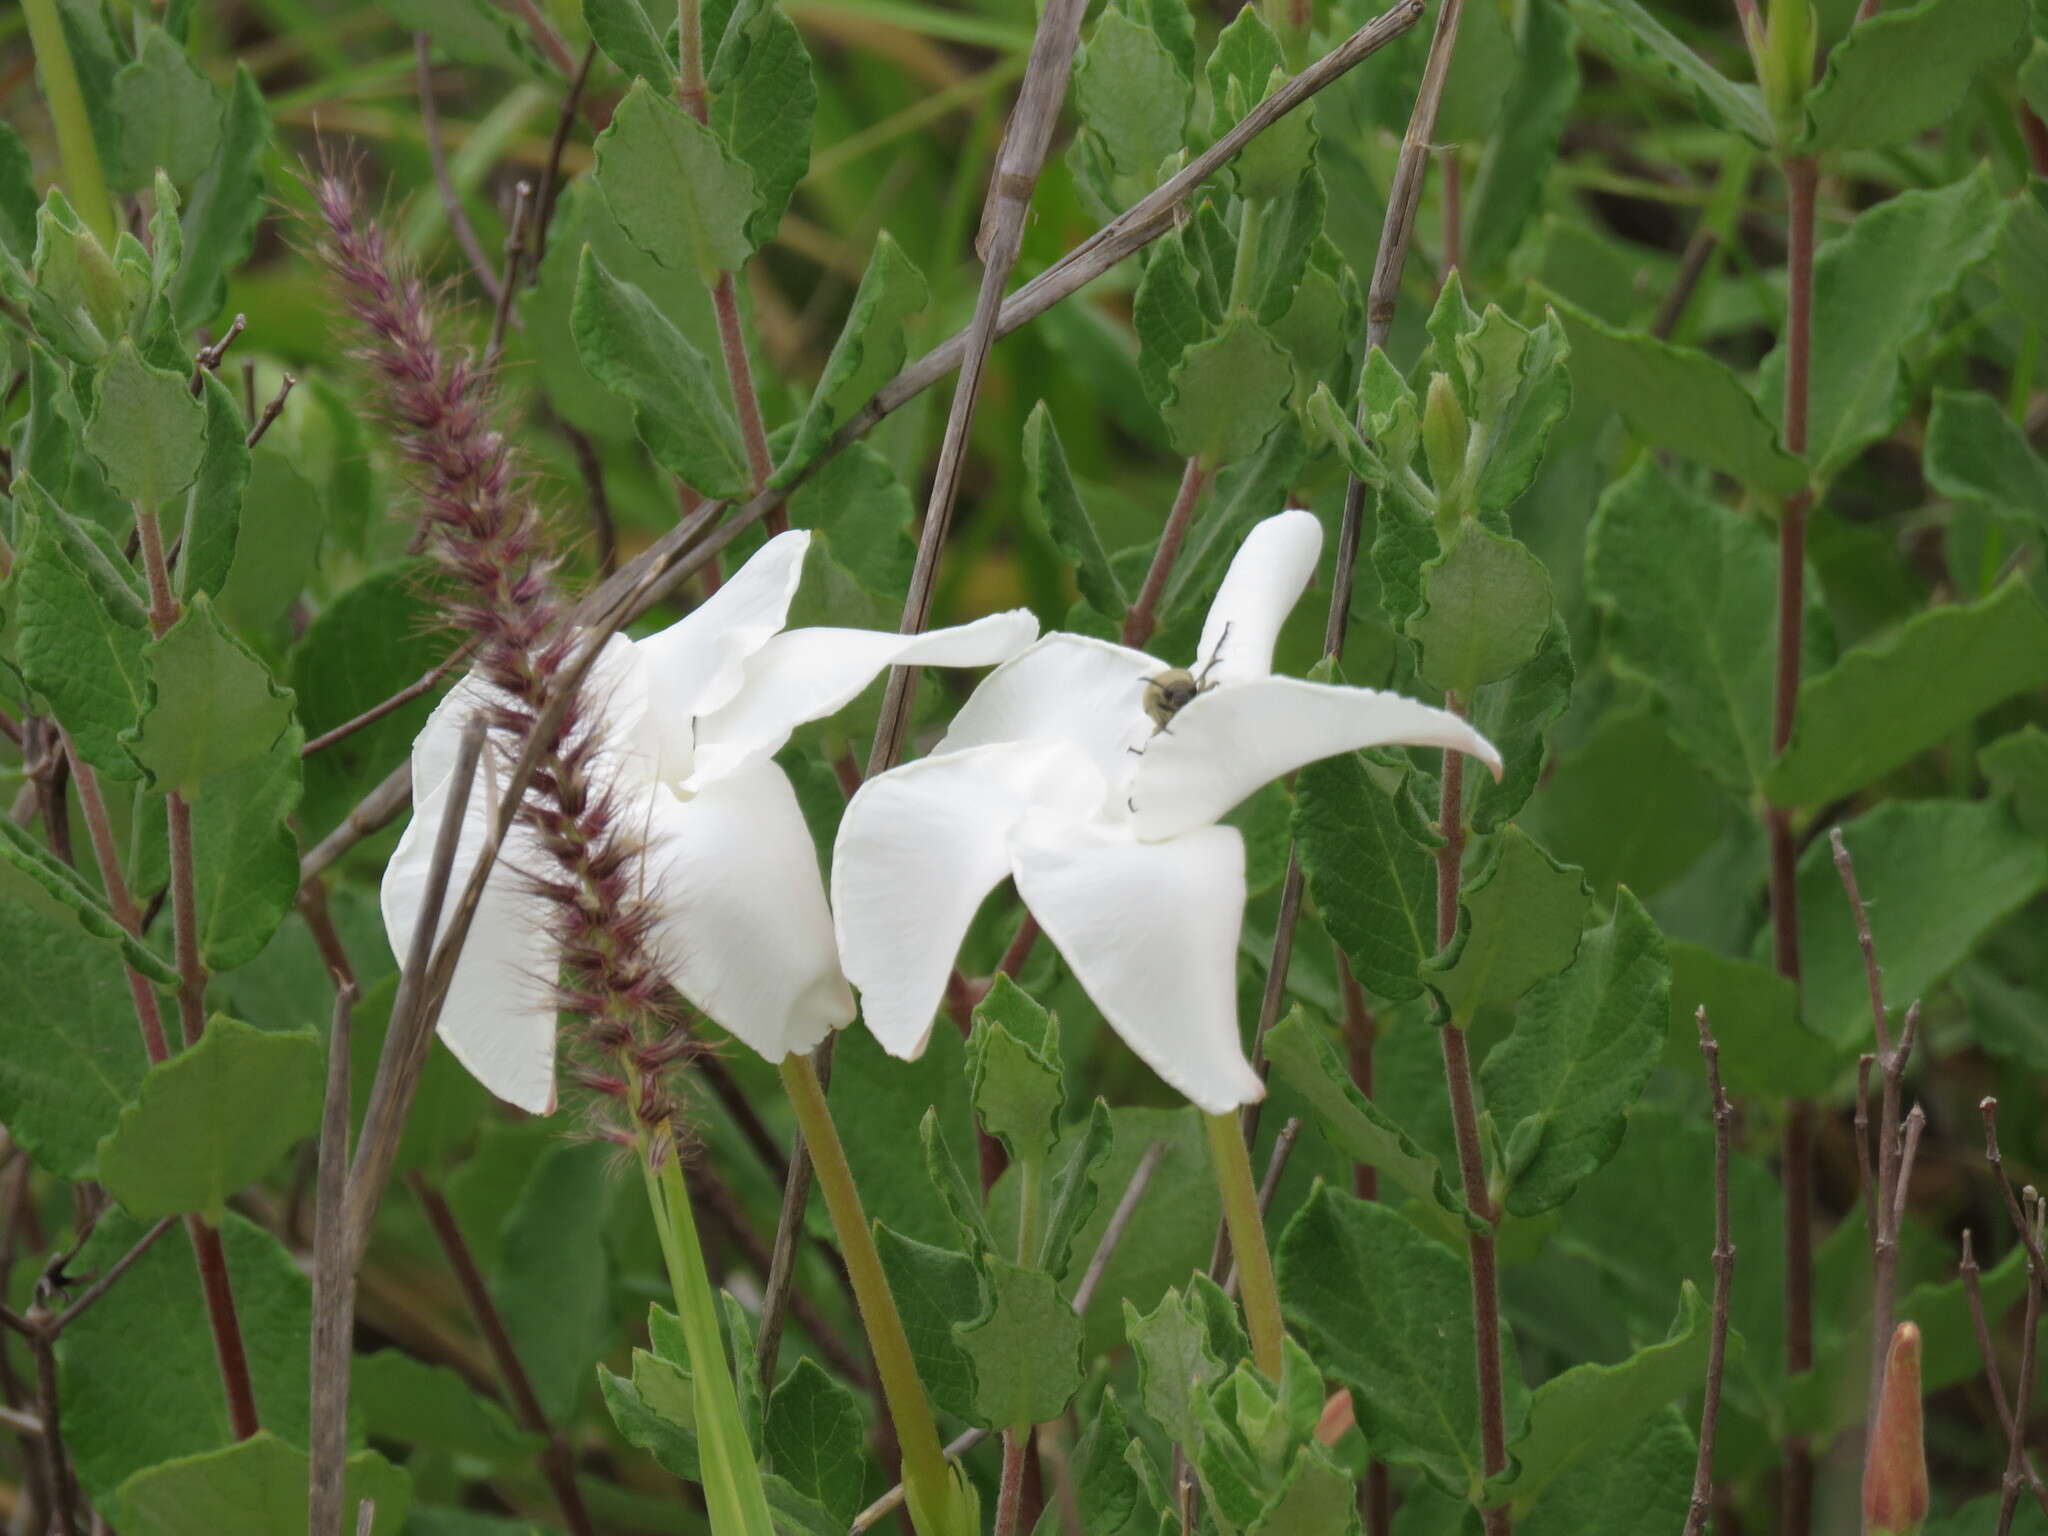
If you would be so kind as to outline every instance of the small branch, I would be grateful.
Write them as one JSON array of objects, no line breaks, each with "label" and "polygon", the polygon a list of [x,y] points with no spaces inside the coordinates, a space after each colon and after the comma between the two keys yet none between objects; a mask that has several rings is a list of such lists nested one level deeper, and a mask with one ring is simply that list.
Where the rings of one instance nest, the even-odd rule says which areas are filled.
[{"label": "small branch", "polygon": [[1702,224],[1691,237],[1681,257],[1679,268],[1652,323],[1651,334],[1660,340],[1669,339],[1676,329],[1695,291],[1705,275],[1720,244],[1714,231]]},{"label": "small branch", "polygon": [[573,1459],[566,1441],[548,1420],[452,1210],[442,1193],[415,1170],[407,1176],[488,1348],[516,1417],[528,1431],[545,1437],[547,1444],[539,1460],[565,1522],[576,1536],[592,1536],[595,1530],[574,1479]]},{"label": "small branch", "polygon": [[504,247],[504,267],[484,357],[486,370],[495,369],[501,357],[508,327],[513,322],[517,296],[523,282],[526,247],[525,234],[532,206],[532,186],[522,179],[515,184],[513,209],[509,219]]},{"label": "small branch", "polygon": [[[1039,20],[1030,56],[985,199],[977,246],[983,265],[974,314],[969,325],[899,631],[912,635],[927,627],[941,557],[950,527],[988,355],[997,337],[1003,294],[1018,256],[1030,205],[1062,104],[1086,6],[1084,0],[1047,0]],[[891,668],[875,730],[867,776],[874,778],[900,760],[917,678],[914,666]]]},{"label": "small branch", "polygon": [[279,388],[252,425],[245,440],[245,446],[253,449],[263,439],[282,412],[287,400],[298,381],[294,374],[284,373]]},{"label": "small branch", "polygon": [[563,418],[551,414],[554,424],[569,446],[584,487],[586,504],[596,542],[598,572],[601,579],[609,579],[618,570],[618,540],[617,529],[604,478],[601,458],[588,436]]},{"label": "small branch", "polygon": [[[719,331],[721,351],[747,457],[752,491],[761,492],[774,469],[738,305],[736,280],[732,273],[724,272],[711,292]],[[786,528],[786,519],[779,509],[769,517],[771,535]],[[779,517],[784,527],[772,526]]]},{"label": "small branch", "polygon": [[45,1479],[50,1491],[52,1508],[49,1512],[56,1536],[77,1536],[75,1487],[62,1436],[57,1364],[54,1352],[54,1333],[48,1326],[49,1316],[40,1307],[31,1309],[27,1319],[27,1335],[37,1374],[37,1414],[41,1424]]},{"label": "small branch", "polygon": [[473,636],[442,662],[430,669],[414,682],[356,716],[305,743],[301,752],[302,758],[310,757],[369,726],[430,691],[471,655],[477,642]]},{"label": "small branch", "polygon": [[[128,887],[116,851],[113,830],[96,771],[77,756],[74,746],[66,735],[62,746],[70,761],[93,854],[110,907],[122,929],[139,939],[145,930],[141,914]],[[158,998],[148,979],[129,966],[124,968],[148,1059],[154,1064],[164,1061],[170,1053]]]},{"label": "small branch", "polygon": [[350,1038],[356,987],[338,977],[328,1047],[329,1059],[318,1148],[313,1265],[314,1313],[311,1334],[311,1431],[309,1449],[309,1530],[313,1536],[333,1536],[341,1527],[346,1508],[345,1475],[355,1274],[348,1262],[346,1195],[350,1125]]},{"label": "small branch", "polygon": [[1705,1006],[1696,1010],[1701,1052],[1705,1062],[1714,1127],[1714,1216],[1715,1244],[1712,1257],[1715,1279],[1707,1372],[1692,1496],[1683,1536],[1703,1536],[1713,1493],[1713,1462],[1722,1393],[1736,1251],[1732,1242],[1730,1222],[1729,1167],[1733,1108],[1722,1085],[1719,1068],[1719,1045],[1711,1030]]},{"label": "small branch", "polygon": [[1126,646],[1143,649],[1155,628],[1157,606],[1162,597],[1209,477],[1199,458],[1188,459],[1182,480],[1139,594],[1124,618],[1121,639]]},{"label": "small branch", "polygon": [[233,1436],[238,1440],[250,1439],[261,1429],[247,1355],[241,1333],[226,1255],[219,1230],[205,1223],[198,1215],[188,1215],[184,1220],[197,1263]]},{"label": "small branch", "polygon": [[598,48],[593,40],[587,46],[572,80],[552,136],[535,203],[532,270],[537,271],[544,257],[560,182],[560,163]]},{"label": "small branch", "polygon": [[501,285],[451,178],[432,82],[432,39],[427,32],[417,32],[414,38],[417,68],[417,89],[422,131],[437,191],[448,223],[474,273],[494,303],[500,301]]},{"label": "small branch", "polygon": [[[2022,1346],[2009,1435],[2007,1459],[1995,1536],[2009,1536],[2025,1474],[2025,1431],[2033,1393],[2038,1353],[2038,1323],[2043,1284],[2039,1270],[2029,1273],[2022,1323]],[[2030,1258],[2040,1251],[2039,1200],[2029,1190],[2031,1210],[2025,1228]]]},{"label": "small branch", "polygon": [[59,1335],[102,1298],[112,1287],[178,1220],[174,1217],[164,1217],[150,1227],[125,1254],[108,1267],[59,1314],[50,1319],[46,1326],[53,1336]]},{"label": "small branch", "polygon": [[1463,0],[1441,0],[1425,66],[1391,185],[1367,301],[1367,353],[1383,347],[1392,326],[1440,108],[1456,46],[1462,15]]},{"label": "small branch", "polygon": [[506,6],[524,21],[536,45],[563,75],[572,75],[576,67],[575,58],[537,0],[505,0]]},{"label": "small branch", "polygon": [[[1962,1236],[1962,1257],[1957,1270],[1968,1302],[1974,1334],[1983,1363],[1995,1411],[2009,1444],[2015,1432],[2012,1413],[2004,1388],[1989,1330],[1981,1293],[1979,1267],[1974,1254],[1971,1232],[1966,1227]],[[2044,1515],[2048,1517],[2048,1489],[2028,1456],[2023,1461],[2023,1469],[2034,1496]]]},{"label": "small branch", "polygon": [[247,327],[247,316],[238,312],[219,341],[200,347],[195,355],[195,364],[190,383],[190,391],[196,398],[202,393],[204,373],[217,371],[226,353]]},{"label": "small branch", "polygon": [[2027,1251],[2033,1285],[2048,1285],[2048,1259],[2044,1259],[2043,1249],[2007,1178],[1997,1135],[1996,1121],[1998,1102],[1995,1097],[1986,1096],[1978,1104],[1986,1132],[1986,1158],[2004,1200],[2020,1241]]},{"label": "small branch", "polygon": [[1882,968],[1877,959],[1874,940],[1865,903],[1861,895],[1853,860],[1847,849],[1841,828],[1837,825],[1828,834],[1834,863],[1850,906],[1864,967],[1867,990],[1871,1004],[1877,1053],[1881,1059],[1889,1056],[1888,1023],[1882,983]]}]

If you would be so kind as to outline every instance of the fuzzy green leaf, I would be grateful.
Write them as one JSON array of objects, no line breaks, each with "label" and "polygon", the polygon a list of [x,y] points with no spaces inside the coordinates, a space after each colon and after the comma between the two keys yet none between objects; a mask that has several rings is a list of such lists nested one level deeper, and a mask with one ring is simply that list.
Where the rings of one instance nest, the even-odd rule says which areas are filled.
[{"label": "fuzzy green leaf", "polygon": [[123,337],[98,382],[97,403],[85,431],[85,445],[101,463],[115,492],[150,509],[191,483],[199,468],[205,447],[205,410],[191,394],[185,377],[146,364],[131,342]]},{"label": "fuzzy green leaf", "polygon": [[1708,121],[1743,136],[1759,147],[1770,148],[1774,136],[1756,88],[1737,84],[1712,67],[1635,0],[1572,0],[1571,8],[1590,46],[1619,65],[1655,76],[1688,100]]},{"label": "fuzzy green leaf", "polygon": [[759,203],[746,222],[746,236],[756,250],[774,235],[792,193],[809,166],[813,124],[818,97],[810,60],[797,26],[772,0],[746,0],[736,7],[713,56],[708,76],[712,127],[738,161],[750,169]]},{"label": "fuzzy green leaf", "polygon": [[1473,830],[1483,834],[1497,831],[1520,812],[1539,782],[1546,760],[1549,728],[1569,707],[1575,674],[1568,629],[1562,617],[1554,614],[1549,628],[1532,659],[1507,679],[1481,687],[1469,703],[1469,719],[1503,755],[1504,771],[1499,781],[1483,774],[1467,774],[1468,789],[1476,777],[1477,791],[1470,794],[1468,816]]},{"label": "fuzzy green leaf", "polygon": [[1551,583],[1543,563],[1520,542],[1472,522],[1465,524],[1450,548],[1422,566],[1422,607],[1407,622],[1404,629],[1419,648],[1418,671],[1431,686],[1469,698],[1480,685],[1507,678],[1535,655],[1549,628],[1552,615]]},{"label": "fuzzy green leaf", "polygon": [[1422,995],[1421,964],[1435,952],[1435,864],[1432,854],[1401,815],[1396,802],[1407,791],[1401,777],[1385,788],[1357,754],[1345,754],[1305,766],[1297,776],[1294,832],[1308,886],[1326,926],[1347,957],[1359,982],[1377,996],[1401,1001]]},{"label": "fuzzy green leaf", "polygon": [[1169,374],[1168,393],[1160,408],[1176,451],[1214,466],[1249,457],[1284,416],[1293,384],[1292,365],[1286,353],[1265,329],[1247,316],[1229,320],[1218,335],[1189,347]]},{"label": "fuzzy green leaf", "polygon": [[[324,1052],[313,1030],[271,1033],[217,1014],[194,1046],[151,1068],[137,1095],[98,1146],[98,1178],[129,1212],[144,1219],[195,1212],[217,1225],[228,1198],[269,1171],[285,1151],[317,1128],[324,1076]],[[226,1106],[262,1106],[262,1113],[228,1113]]]},{"label": "fuzzy green leaf", "polygon": [[2021,0],[1923,0],[1917,5],[1881,12],[1859,20],[1828,53],[1826,73],[1805,99],[1809,126],[1800,151],[1867,149],[1905,143],[1947,123],[1962,106],[1978,70],[2007,55],[2028,13]]},{"label": "fuzzy green leaf", "polygon": [[1074,69],[1074,101],[1082,123],[1099,139],[1118,175],[1148,181],[1156,177],[1162,162],[1182,148],[1192,99],[1191,84],[1155,30],[1118,9],[1105,10]]},{"label": "fuzzy green leaf", "polygon": [[663,265],[693,269],[709,287],[724,273],[738,270],[752,250],[748,229],[761,203],[752,171],[715,134],[672,102],[657,95],[645,80],[636,80],[595,145],[595,180],[619,223],[634,243]]},{"label": "fuzzy green leaf", "polygon": [[210,166],[221,136],[222,108],[214,87],[161,27],[144,23],[136,59],[122,68],[113,81],[112,108],[120,123],[120,156],[109,169],[116,190],[133,191],[147,187],[160,167],[177,185],[188,185]]},{"label": "fuzzy green leaf", "polygon": [[891,1291],[896,1300],[919,1374],[938,1408],[959,1418],[973,1418],[977,1379],[954,1329],[974,1321],[982,1311],[981,1285],[974,1261],[964,1254],[913,1240],[877,1221],[876,1240]]},{"label": "fuzzy green leaf", "polygon": [[431,1365],[393,1348],[354,1357],[350,1393],[370,1435],[380,1440],[401,1442],[421,1449],[481,1458],[495,1464],[510,1465],[532,1456],[546,1444],[540,1436],[521,1431],[504,1408],[479,1392],[453,1367]]},{"label": "fuzzy green leaf", "polygon": [[156,787],[194,795],[205,781],[268,756],[292,719],[293,694],[277,685],[256,655],[221,624],[205,594],[198,594],[173,628],[144,648],[150,696],[134,732],[123,740]]},{"label": "fuzzy green leaf", "polygon": [[1980,501],[2004,515],[2048,523],[2048,466],[2019,425],[1988,394],[1937,389],[1927,431],[1924,469],[1929,485],[1952,500]]},{"label": "fuzzy green leaf", "polygon": [[998,974],[987,996],[975,1007],[967,1057],[977,1118],[985,1132],[1000,1139],[1012,1160],[1039,1164],[1056,1141],[1064,1100],[1056,1018],[1038,1005],[1005,974]]},{"label": "fuzzy green leaf", "polygon": [[216,318],[225,300],[227,275],[249,255],[265,205],[264,163],[271,143],[271,122],[259,88],[246,66],[238,64],[229,95],[218,148],[188,195],[182,215],[184,253],[173,285],[173,308],[179,325],[189,330]]},{"label": "fuzzy green leaf", "polygon": [[584,0],[583,14],[593,40],[606,57],[627,74],[646,79],[665,94],[673,90],[677,64],[640,0]]},{"label": "fuzzy green leaf", "polygon": [[1628,1113],[1660,1057],[1668,1025],[1671,973],[1661,935],[1636,898],[1624,888],[1617,893],[1614,915],[1607,923],[1586,933],[1571,968],[1537,985],[1521,1003],[1513,1033],[1487,1055],[1480,1076],[1485,1102],[1511,1144],[1535,1137],[1534,1149],[1513,1173],[1506,1201],[1510,1214],[1531,1217],[1565,1202],[1584,1179],[1610,1159],[1621,1142]]},{"label": "fuzzy green leaf", "polygon": [[1041,401],[1026,420],[1023,439],[1026,502],[1035,508],[1058,552],[1073,566],[1082,597],[1104,618],[1119,619],[1129,602],[1078,489],[1047,406]]},{"label": "fuzzy green leaf", "polygon": [[1050,1275],[989,1255],[982,1262],[985,1308],[972,1322],[954,1327],[955,1338],[973,1376],[975,1421],[994,1428],[1021,1428],[1059,1417],[1082,1381],[1082,1323]]},{"label": "fuzzy green leaf", "polygon": [[866,1468],[862,1450],[865,1437],[864,1415],[852,1392],[806,1356],[777,1384],[768,1403],[762,1446],[773,1471],[832,1515],[841,1528],[850,1523],[862,1507]]},{"label": "fuzzy green leaf", "polygon": [[1442,996],[1456,1024],[1468,1023],[1482,1005],[1513,1002],[1539,981],[1567,967],[1579,949],[1582,929],[1592,901],[1582,870],[1561,863],[1512,824],[1499,835],[1487,867],[1466,884],[1461,894],[1460,932],[1450,949],[1425,967],[1424,977]]},{"label": "fuzzy green leaf", "polygon": [[[615,1327],[610,1295],[611,1269],[605,1237],[613,1172],[610,1149],[603,1144],[563,1140],[538,1160],[497,1235],[492,1288],[507,1329],[531,1378],[535,1393],[552,1422],[570,1418],[589,1380],[589,1363],[603,1353]],[[471,1241],[488,1241],[491,1234],[477,1233]]]},{"label": "fuzzy green leaf", "polygon": [[[150,1467],[127,1480],[118,1491],[124,1530],[139,1536],[270,1536],[304,1527],[307,1522],[309,1455],[267,1431],[234,1445]],[[370,1536],[398,1536],[411,1498],[412,1477],[375,1452],[366,1450],[347,1458],[343,1499],[352,1526],[359,1501],[370,1500],[376,1509]]]},{"label": "fuzzy green leaf", "polygon": [[1817,806],[1853,793],[1936,745],[2004,699],[2048,684],[2048,617],[2023,583],[2010,582],[1976,604],[1932,609],[1915,615],[1893,634],[1847,652],[1833,668],[1802,683],[1793,737],[1766,777],[1765,789],[1777,805]]},{"label": "fuzzy green leaf", "polygon": [[1666,944],[1671,968],[1670,1011],[1665,1062],[1697,1078],[1703,1074],[1695,1012],[1705,1006],[1710,1024],[1721,1046],[1721,1074],[1731,1095],[1775,1101],[1820,1097],[1830,1089],[1843,1058],[1839,1047],[1811,1030],[1799,1017],[1797,986],[1768,966],[1725,956],[1697,944],[1675,941]]},{"label": "fuzzy green leaf", "polygon": [[909,318],[925,309],[930,290],[922,274],[886,232],[879,235],[844,325],[832,349],[790,449],[774,479],[780,485],[813,460],[837,432],[901,369],[907,348],[904,326]]},{"label": "fuzzy green leaf", "polygon": [[1200,1441],[1199,1403],[1211,1384],[1221,1379],[1228,1368],[1198,1301],[1191,1307],[1181,1291],[1168,1291],[1151,1314],[1142,1315],[1127,1299],[1124,1303],[1125,1332],[1138,1366],[1141,1400],[1147,1414],[1179,1445],[1192,1446]]}]

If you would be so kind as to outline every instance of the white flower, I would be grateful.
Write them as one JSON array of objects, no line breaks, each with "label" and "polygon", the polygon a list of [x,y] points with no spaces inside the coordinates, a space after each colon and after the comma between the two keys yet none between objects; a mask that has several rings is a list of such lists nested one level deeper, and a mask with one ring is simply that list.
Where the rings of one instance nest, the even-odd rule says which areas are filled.
[{"label": "white flower", "polygon": [[[783,629],[810,535],[791,530],[772,539],[706,601],[669,629],[638,642],[614,636],[591,669],[580,706],[603,744],[592,775],[611,795],[618,826],[647,847],[636,876],[656,915],[648,946],[670,982],[689,1002],[772,1062],[809,1049],[855,1014],[839,965],[815,849],[788,778],[772,759],[798,725],[841,709],[892,663],[983,666],[1013,656],[1037,635],[1037,621],[1023,609],[916,636],[850,629]],[[559,875],[534,832],[522,823],[509,835],[491,875],[439,1021],[439,1033],[458,1059],[495,1094],[532,1112],[554,1109],[555,913],[532,885]],[[435,710],[412,752],[415,813],[384,875],[381,904],[394,953],[407,954],[465,722],[494,692],[472,673]],[[450,890],[451,906],[479,854],[508,764],[488,754],[464,819]]]},{"label": "white flower", "polygon": [[1256,525],[1234,560],[1206,620],[1191,678],[1202,690],[1159,726],[1158,690],[1148,685],[1167,665],[1134,649],[1068,633],[1050,634],[993,672],[969,699],[932,755],[864,784],[843,816],[833,858],[833,899],[843,970],[861,994],[865,1020],[885,1049],[907,1059],[923,1051],[956,951],[979,904],[1006,875],[1112,1027],[1164,1080],[1211,1114],[1258,1099],[1264,1088],[1242,1053],[1236,1008],[1238,943],[1246,894],[1242,836],[1217,820],[1261,785],[1305,763],[1348,750],[1398,743],[1467,751],[1501,771],[1494,747],[1456,715],[1396,695],[1270,675],[1276,635],[1315,570],[1323,535],[1313,515],[1291,510]]}]

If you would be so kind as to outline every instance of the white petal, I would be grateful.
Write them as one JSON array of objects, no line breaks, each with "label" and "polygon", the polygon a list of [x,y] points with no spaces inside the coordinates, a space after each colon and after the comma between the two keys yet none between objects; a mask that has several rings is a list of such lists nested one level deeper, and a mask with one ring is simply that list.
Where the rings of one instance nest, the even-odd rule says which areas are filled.
[{"label": "white petal", "polygon": [[832,868],[832,903],[842,966],[861,994],[864,1020],[885,1050],[912,1059],[923,1051],[959,946],[980,903],[1010,871],[1008,833],[1024,816],[1039,808],[1078,822],[1102,800],[1102,784],[1085,756],[1064,742],[995,744],[921,759],[866,782],[847,806],[836,840]]},{"label": "white petal", "polygon": [[992,665],[1014,656],[1037,637],[1037,620],[1028,610],[1016,609],[964,625],[913,635],[847,628],[807,628],[778,633],[747,660],[740,692],[721,709],[698,720],[695,774],[704,781],[776,753],[799,724],[829,716],[854,699],[885,669],[896,664],[967,667]]},{"label": "white petal", "polygon": [[1207,667],[1207,680],[1218,683],[1247,680],[1270,674],[1277,635],[1314,574],[1323,541],[1322,527],[1312,514],[1298,509],[1282,512],[1255,525],[1239,548],[1208,612],[1194,665],[1197,671]]},{"label": "white petal", "polygon": [[414,805],[445,784],[456,766],[463,732],[475,710],[504,701],[505,696],[472,670],[459,679],[436,706],[415,739],[410,760]]},{"label": "white petal", "polygon": [[1344,751],[1393,744],[1439,747],[1476,755],[1498,776],[1501,758],[1491,744],[1459,716],[1399,695],[1271,676],[1254,681],[1222,685],[1193,699],[1146,747],[1132,787],[1136,835],[1149,841],[1167,838],[1215,821],[1263,784],[1305,764]]},{"label": "white petal", "polygon": [[[556,952],[548,930],[546,904],[526,889],[523,876],[543,872],[546,855],[523,828],[513,828],[488,879],[438,1022],[438,1033],[456,1057],[492,1093],[532,1113],[547,1114],[555,1108],[554,1061],[555,1009],[552,996]],[[416,801],[414,815],[385,871],[380,902],[392,951],[404,960],[421,913],[425,883],[449,796],[446,782]],[[481,771],[462,826],[442,914],[441,932],[465,888],[486,837],[490,775]]]},{"label": "white petal", "polygon": [[1130,749],[1144,745],[1153,728],[1144,711],[1145,680],[1165,669],[1164,664],[1143,652],[1076,634],[1055,631],[991,673],[961,707],[933,756],[1003,741],[1064,740],[1080,748],[1094,764],[1105,785],[1105,798],[1119,809],[1123,803],[1122,787],[1139,761]]},{"label": "white petal", "polygon": [[1018,892],[1113,1028],[1161,1078],[1208,1113],[1222,1113],[1263,1096],[1263,1086],[1242,1053],[1236,1006],[1237,952],[1245,899],[1243,843],[1235,827],[1206,827],[1161,843],[1060,835],[1034,817],[1013,843]]},{"label": "white petal", "polygon": [[772,1062],[809,1049],[854,1017],[854,1001],[840,970],[814,844],[787,776],[770,762],[718,781],[686,801],[658,787],[649,806],[646,891],[662,914],[650,935],[655,956],[679,991],[717,1023]]},{"label": "white petal", "polygon": [[741,688],[744,662],[782,629],[800,580],[810,537],[807,531],[789,530],[771,539],[712,595],[673,626],[636,643],[647,672],[652,721],[659,732],[664,776],[679,776],[688,771],[691,720],[723,707]]}]

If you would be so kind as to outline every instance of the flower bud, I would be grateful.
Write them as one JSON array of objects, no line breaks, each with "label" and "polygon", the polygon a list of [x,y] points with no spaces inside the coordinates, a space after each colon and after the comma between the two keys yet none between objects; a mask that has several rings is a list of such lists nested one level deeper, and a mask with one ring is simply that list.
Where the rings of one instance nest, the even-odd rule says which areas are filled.
[{"label": "flower bud", "polygon": [[1422,441],[1433,487],[1439,500],[1439,520],[1458,517],[1465,458],[1470,436],[1470,424],[1449,377],[1439,371],[1431,376],[1422,422]]},{"label": "flower bud", "polygon": [[1888,1354],[1875,1422],[1871,1427],[1863,1485],[1863,1521],[1868,1536],[1918,1536],[1928,1512],[1929,1491],[1922,1432],[1921,1374],[1921,1335],[1916,1325],[1908,1321],[1896,1327]]}]

